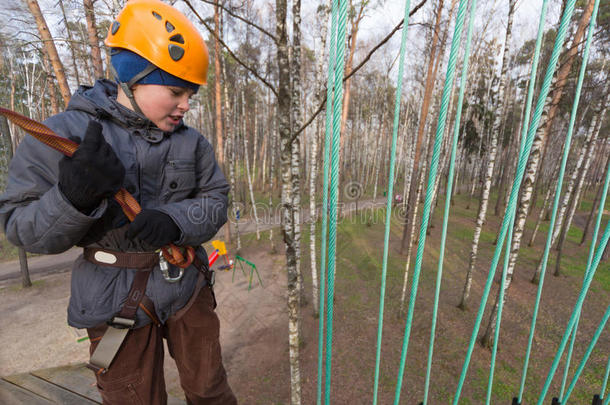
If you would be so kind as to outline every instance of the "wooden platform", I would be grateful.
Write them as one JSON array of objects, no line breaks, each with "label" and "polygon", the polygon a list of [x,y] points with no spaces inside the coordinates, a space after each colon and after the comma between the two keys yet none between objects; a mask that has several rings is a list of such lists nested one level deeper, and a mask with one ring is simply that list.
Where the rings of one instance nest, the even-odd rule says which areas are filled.
[{"label": "wooden platform", "polygon": [[[82,364],[71,365],[34,371],[0,378],[0,404],[5,405],[39,405],[54,404],[77,405],[102,404],[102,399],[96,387],[94,374]],[[183,405],[186,401],[170,396],[167,404],[174,405]]]}]

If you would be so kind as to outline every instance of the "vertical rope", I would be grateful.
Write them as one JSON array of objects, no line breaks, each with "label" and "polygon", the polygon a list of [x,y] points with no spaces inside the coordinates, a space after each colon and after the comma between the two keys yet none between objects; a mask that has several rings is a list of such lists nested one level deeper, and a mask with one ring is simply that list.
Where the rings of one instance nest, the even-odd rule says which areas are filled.
[{"label": "vertical rope", "polygon": [[420,273],[421,271],[422,259],[430,213],[430,208],[434,191],[434,184],[437,172],[439,156],[446,123],[448,105],[453,82],[457,56],[461,39],[462,30],[466,12],[467,0],[460,0],[456,22],[451,47],[445,81],[441,100],[441,104],[435,138],[431,162],[425,201],[419,239],[411,292],[403,341],[400,366],[394,404],[398,405],[403,379],[409,340]]},{"label": "vertical rope", "polygon": [[[569,123],[559,175],[557,187],[555,194],[553,210],[543,257],[541,273],[540,277],[539,290],[542,288],[543,281],[545,273],[555,225],[556,215],[558,209],[560,196],[562,188],[565,169],[570,150],[572,135],[580,98],[582,86],[588,61],[590,46],[592,39],[599,4],[599,0],[595,0],[594,9],[591,17],[582,61]],[[569,347],[559,397],[563,404],[563,395],[567,378],[577,330],[578,326],[579,317],[578,315],[572,335],[572,340]],[[539,303],[537,299],[535,307],[535,315],[537,315],[537,310]],[[591,264],[588,261],[586,269]]]},{"label": "vertical rope", "polygon": [[[605,375],[600,393],[600,399],[603,399],[605,394],[607,384],[610,374],[610,357],[609,355],[608,361],[606,367]],[[609,397],[607,398],[610,398],[610,394]],[[607,403],[607,399],[606,402],[604,403]]]},{"label": "vertical rope", "polygon": [[607,322],[610,317],[610,306],[608,306],[606,310],[605,314],[596,331],[577,369],[569,387],[564,397],[561,398],[560,403],[566,404],[575,385],[582,372],[587,361],[590,356],[592,351],[605,327]]},{"label": "vertical rope", "polygon": [[377,405],[381,350],[383,319],[385,295],[387,272],[387,263],[390,231],[392,202],[394,179],[396,149],[400,112],[400,104],[402,96],[402,86],[404,67],[404,58],[408,28],[410,5],[410,0],[406,0],[405,5],[402,34],[401,40],[400,55],[395,102],[393,128],[390,165],[386,209],[383,258],[380,299],[378,329],[377,336],[376,356],[374,380],[374,388],[373,405]]},{"label": "vertical rope", "polygon": [[[563,183],[567,162],[570,150],[574,125],[578,108],[584,75],[586,70],[590,46],[598,6],[600,0],[596,0],[595,7],[591,18],[587,40],[585,48],[571,114],[569,126],[564,145],[564,149],[558,178],[553,207],[547,238],[542,260],[542,264],[531,326],[526,359],[527,362],[529,359],[539,307],[546,270],[556,219]],[[573,347],[574,339],[570,347],[563,380],[559,398],[562,398],[569,368],[569,363]]]},{"label": "vertical rope", "polygon": [[[528,132],[529,119],[535,85],[536,76],[542,41],[544,31],[544,27],[548,5],[548,0],[544,0],[542,5],[535,48],[529,84],[527,99],[522,132],[522,138],[521,147],[523,147],[525,137]],[[530,332],[522,374],[519,393],[518,396],[518,402],[521,403],[524,390],[531,351],[537,314],[537,310],[534,308],[534,316],[531,323]],[[541,287],[539,286],[537,295],[541,295]],[[542,284],[543,276],[538,284]],[[512,233],[508,240],[511,240]],[[512,223],[510,229],[513,228]]]},{"label": "vertical rope", "polygon": [[525,144],[520,155],[515,178],[509,199],[509,203],[506,210],[497,242],[490,270],[487,278],[469,345],[454,400],[452,405],[457,405],[465,379],[484,311],[497,267],[508,229],[516,208],[517,197],[523,178],[526,164],[529,157],[535,133],[540,122],[546,99],[550,90],[550,86],[561,50],[565,39],[568,24],[573,12],[575,0],[568,0],[563,14],[551,57],[549,62],[535,110],[531,126],[529,126]]},{"label": "vertical rope", "polygon": [[330,177],[330,214],[327,275],[328,279],[327,284],[327,319],[326,342],[325,401],[329,405],[330,401],[332,347],[334,287],[336,256],[337,202],[339,171],[339,152],[340,130],[343,95],[343,88],[345,41],[347,14],[347,0],[340,0],[339,7],[336,52],[336,61],[334,73],[334,81],[333,120],[332,155]]},{"label": "vertical rope", "polygon": [[328,200],[329,174],[330,135],[334,88],[335,86],[333,71],[336,62],[335,57],[336,27],[337,0],[332,0],[331,23],[331,27],[329,51],[327,88],[324,157],[322,221],[321,240],[320,271],[320,294],[319,317],[318,340],[318,367],[317,390],[317,405],[321,405],[322,395],[323,359],[324,350],[325,286],[326,282],[325,277],[327,244]]},{"label": "vertical rope", "polygon": [[549,388],[570,335],[571,330],[582,307],[585,298],[605,248],[610,238],[610,221],[608,221],[605,231],[596,250],[591,266],[587,269],[585,279],[578,298],[558,349],[550,370],[548,374],[542,391],[539,397],[537,404],[542,405]]},{"label": "vertical rope", "polygon": [[455,164],[455,159],[457,148],[461,118],[469,61],[474,18],[477,4],[477,0],[472,0],[469,19],[466,43],[460,81],[460,87],[456,112],[452,142],[449,171],[447,185],[441,238],[439,262],[438,264],[432,322],[429,347],[423,404],[427,405],[429,391],[435,335],[443,267],[447,231],[450,205],[453,188]]}]

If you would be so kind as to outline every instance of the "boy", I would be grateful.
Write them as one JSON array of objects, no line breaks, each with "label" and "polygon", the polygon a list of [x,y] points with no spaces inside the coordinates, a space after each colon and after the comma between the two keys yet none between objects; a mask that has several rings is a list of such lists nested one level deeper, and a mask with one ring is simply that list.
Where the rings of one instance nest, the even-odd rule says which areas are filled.
[{"label": "boy", "polygon": [[[215,303],[206,253],[200,245],[213,237],[226,220],[228,185],[215,160],[212,147],[201,134],[181,122],[189,107],[189,98],[206,82],[208,57],[206,45],[194,26],[176,9],[157,0],[133,0],[128,2],[111,26],[105,42],[111,49],[111,68],[118,83],[99,79],[93,87],[81,87],[73,96],[66,111],[48,119],[45,124],[55,132],[80,144],[72,158],[66,157],[28,136],[23,140],[11,164],[6,192],[0,198],[0,222],[9,240],[31,252],[58,254],[76,245],[84,247],[83,254],[74,263],[67,323],[78,328],[87,328],[92,356],[89,367],[94,369],[104,404],[165,404],[167,400],[163,375],[163,337],[176,364],[188,404],[236,404],[222,364],[219,340],[219,321],[214,311]],[[176,267],[169,265],[154,251],[169,244],[197,247],[195,264],[185,269],[181,278]],[[112,198],[122,186],[138,200],[143,210],[129,224],[120,207]]]}]

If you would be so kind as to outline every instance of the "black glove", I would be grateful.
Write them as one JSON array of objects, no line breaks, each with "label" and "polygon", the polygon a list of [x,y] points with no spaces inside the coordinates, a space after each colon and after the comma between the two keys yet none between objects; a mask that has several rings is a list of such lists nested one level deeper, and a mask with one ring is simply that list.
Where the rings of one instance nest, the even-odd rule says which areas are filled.
[{"label": "black glove", "polygon": [[137,238],[147,243],[155,249],[159,248],[177,240],[180,236],[181,232],[179,228],[170,216],[160,211],[153,209],[144,209],[138,214],[128,228],[125,236],[129,239]]},{"label": "black glove", "polygon": [[[112,197],[122,186],[125,175],[125,169],[112,148],[105,140],[102,134],[102,126],[98,122],[90,121],[86,130],[84,139],[72,157],[63,157],[59,163],[59,187],[61,191],[74,207],[87,215],[105,198]],[[77,142],[77,138],[69,138]]]},{"label": "black glove", "polygon": [[111,230],[121,227],[129,222],[120,205],[113,199],[109,199],[108,206],[103,216],[95,222],[93,224],[82,239],[76,244],[79,246],[84,247],[99,241]]}]

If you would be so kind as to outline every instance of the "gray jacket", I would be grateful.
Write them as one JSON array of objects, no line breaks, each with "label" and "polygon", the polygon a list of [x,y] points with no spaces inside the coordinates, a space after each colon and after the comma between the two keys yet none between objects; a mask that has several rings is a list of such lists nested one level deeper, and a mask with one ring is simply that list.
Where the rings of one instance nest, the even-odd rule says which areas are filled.
[{"label": "gray jacket", "polygon": [[[207,140],[194,129],[181,125],[171,133],[163,133],[149,121],[116,102],[116,83],[100,79],[93,87],[81,87],[73,96],[66,111],[46,120],[45,124],[62,137],[76,136],[82,139],[87,123],[93,119],[103,124],[103,134],[125,166],[126,174],[124,187],[135,197],[143,208],[155,208],[168,214],[181,229],[181,237],[175,243],[182,246],[198,246],[197,253],[207,264],[207,255],[200,245],[212,238],[226,221],[228,184],[216,162],[213,149]],[[0,223],[10,242],[31,252],[50,254],[60,253],[79,243],[91,227],[105,213],[108,203],[105,199],[90,215],[84,215],[72,206],[58,188],[58,162],[63,155],[27,135],[20,144],[10,166],[6,192],[0,196]],[[135,272],[132,270],[98,266],[83,259],[82,254],[74,263],[71,280],[71,296],[68,311],[68,324],[78,328],[91,327],[110,320],[120,309],[128,294]],[[154,303],[157,315],[162,322],[185,305],[195,289],[199,272],[192,266],[186,269],[181,281],[172,285],[165,281],[157,266],[152,272],[148,282],[146,294]],[[126,225],[108,233],[98,242],[90,246],[122,251],[151,251],[151,248],[125,238]],[[137,326],[148,324],[151,320],[139,309],[137,316]],[[179,271],[170,265],[170,272],[174,275]]]}]

